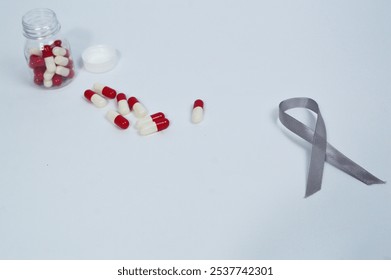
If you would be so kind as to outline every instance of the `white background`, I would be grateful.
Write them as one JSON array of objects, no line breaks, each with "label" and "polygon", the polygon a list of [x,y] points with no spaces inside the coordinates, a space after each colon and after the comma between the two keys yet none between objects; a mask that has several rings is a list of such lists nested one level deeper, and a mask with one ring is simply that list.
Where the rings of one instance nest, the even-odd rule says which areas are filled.
[{"label": "white background", "polygon": [[[0,5],[1,38],[0,77],[1,82],[0,123],[0,259],[391,259],[391,193],[389,184],[367,186],[326,163],[321,191],[308,199],[304,197],[310,146],[289,133],[277,123],[278,105],[284,99],[300,96],[311,97],[318,102],[325,121],[330,143],[353,160],[386,181],[391,179],[390,117],[391,101],[391,26],[390,1],[116,1],[3,1]],[[69,86],[52,92],[32,87],[23,53],[21,18],[25,12],[34,7],[48,7],[55,11],[72,46],[73,56],[79,62],[77,77]],[[133,127],[121,132],[104,118],[107,109],[116,107],[114,103],[103,109],[95,108],[83,98],[83,92],[97,81],[139,98],[151,112],[164,111],[172,124],[166,131],[145,137],[139,136]],[[121,60],[113,71],[102,74],[90,74],[80,67],[80,54],[86,47],[98,43],[111,44],[121,52]],[[190,122],[191,107],[196,97],[205,100],[205,120],[198,126]]]}]

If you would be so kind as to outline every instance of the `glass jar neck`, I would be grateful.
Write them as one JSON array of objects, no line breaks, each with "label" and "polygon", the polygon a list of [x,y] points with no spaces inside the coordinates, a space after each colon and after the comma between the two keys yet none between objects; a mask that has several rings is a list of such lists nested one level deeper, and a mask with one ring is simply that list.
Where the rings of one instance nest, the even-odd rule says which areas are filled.
[{"label": "glass jar neck", "polygon": [[61,27],[60,23],[57,19],[55,12],[49,9],[45,8],[39,8],[31,10],[24,15],[22,19],[23,31],[24,36],[29,39],[43,39],[54,35],[60,31]]}]

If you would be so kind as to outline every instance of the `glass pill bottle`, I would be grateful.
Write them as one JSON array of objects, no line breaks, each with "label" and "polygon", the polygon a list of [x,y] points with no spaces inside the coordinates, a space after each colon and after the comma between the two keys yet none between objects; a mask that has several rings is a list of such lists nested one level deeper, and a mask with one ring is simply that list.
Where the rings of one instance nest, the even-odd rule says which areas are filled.
[{"label": "glass pill bottle", "polygon": [[29,70],[32,83],[44,89],[53,89],[65,86],[73,80],[75,75],[74,64],[72,58],[70,45],[66,38],[61,35],[61,26],[54,11],[46,8],[39,8],[28,11],[22,18],[23,33],[26,38],[24,53]]}]

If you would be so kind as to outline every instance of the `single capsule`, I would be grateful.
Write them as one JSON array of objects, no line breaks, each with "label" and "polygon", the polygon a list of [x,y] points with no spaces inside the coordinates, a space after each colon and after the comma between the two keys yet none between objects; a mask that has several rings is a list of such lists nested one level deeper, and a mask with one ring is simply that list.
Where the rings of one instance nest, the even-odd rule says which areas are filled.
[{"label": "single capsule", "polygon": [[126,99],[126,95],[124,93],[120,93],[116,96],[118,107],[118,112],[122,115],[126,115],[130,113],[130,110]]},{"label": "single capsule", "polygon": [[128,104],[131,111],[133,111],[136,117],[139,118],[145,117],[148,113],[145,107],[140,103],[136,97],[130,97],[128,100]]},{"label": "single capsule", "polygon": [[202,121],[203,119],[204,109],[204,102],[200,99],[196,99],[193,106],[192,114],[191,118],[192,122],[196,124]]},{"label": "single capsule", "polygon": [[113,99],[115,98],[117,93],[116,92],[115,90],[107,86],[103,85],[99,83],[94,83],[93,86],[93,90],[97,93],[102,95],[108,98]]},{"label": "single capsule", "polygon": [[149,116],[146,116],[142,118],[138,119],[135,125],[135,126],[138,130],[139,128],[147,123],[148,123],[161,118],[165,118],[165,117],[164,113],[160,112],[153,114]]},{"label": "single capsule", "polygon": [[130,124],[128,120],[124,117],[115,111],[110,110],[110,111],[107,112],[106,117],[110,122],[116,125],[120,128],[122,129],[126,129],[128,128]]},{"label": "single capsule", "polygon": [[143,136],[151,134],[165,129],[169,126],[169,120],[165,118],[160,118],[153,121],[147,123],[140,127],[139,132]]},{"label": "single capsule", "polygon": [[106,106],[107,105],[107,101],[101,96],[97,94],[93,91],[89,89],[87,89],[84,93],[85,98],[95,105],[96,107],[101,108]]},{"label": "single capsule", "polygon": [[50,46],[49,45],[45,45],[42,51],[42,56],[44,59],[46,68],[48,72],[55,72],[56,70],[56,65],[54,61],[54,58],[52,50]]}]

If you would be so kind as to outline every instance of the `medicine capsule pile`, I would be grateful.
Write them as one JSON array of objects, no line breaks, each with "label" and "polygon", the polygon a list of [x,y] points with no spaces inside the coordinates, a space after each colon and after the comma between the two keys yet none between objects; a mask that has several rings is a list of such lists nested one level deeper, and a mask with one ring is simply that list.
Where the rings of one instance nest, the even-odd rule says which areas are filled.
[{"label": "medicine capsule pile", "polygon": [[[162,111],[149,115],[146,108],[136,97],[132,96],[128,99],[124,93],[117,93],[117,91],[110,86],[99,83],[94,83],[91,89],[84,90],[84,98],[98,108],[102,108],[106,106],[109,100],[116,100],[115,105],[115,110],[110,109],[106,113],[106,119],[113,125],[122,130],[128,129],[131,125],[131,123],[125,116],[130,114],[132,112],[137,119],[135,127],[140,135],[145,136],[165,130],[170,126],[170,122]],[[203,120],[204,112],[204,101],[200,99],[194,100],[194,102],[191,114],[191,121],[194,123],[199,123]],[[57,66],[56,69],[61,69],[53,73],[43,73],[39,72],[40,77],[51,77],[53,84],[57,83],[57,77],[61,77],[62,69]],[[60,49],[56,49],[55,53],[64,53]],[[46,62],[38,62],[42,64]]]},{"label": "medicine capsule pile", "polygon": [[61,86],[64,82],[73,78],[75,73],[74,72],[74,67],[73,62],[69,54],[69,50],[61,46],[62,44],[61,40],[56,40],[50,45],[44,45],[41,49],[33,48],[29,50],[29,54],[28,63],[33,72],[33,80],[36,85],[41,86],[48,88]]},{"label": "medicine capsule pile", "polygon": [[160,112],[147,116],[148,112],[144,105],[140,103],[138,99],[133,96],[128,99],[124,93],[117,93],[117,91],[109,86],[98,83],[94,83],[91,89],[84,90],[84,95],[85,99],[96,107],[101,108],[105,107],[110,99],[116,99],[116,110],[108,110],[106,114],[106,119],[115,126],[120,129],[125,130],[132,125],[131,123],[125,116],[133,112],[134,116],[138,119],[137,124],[137,128],[140,135],[147,135],[167,129],[169,125],[169,120],[165,117],[164,113]]}]

